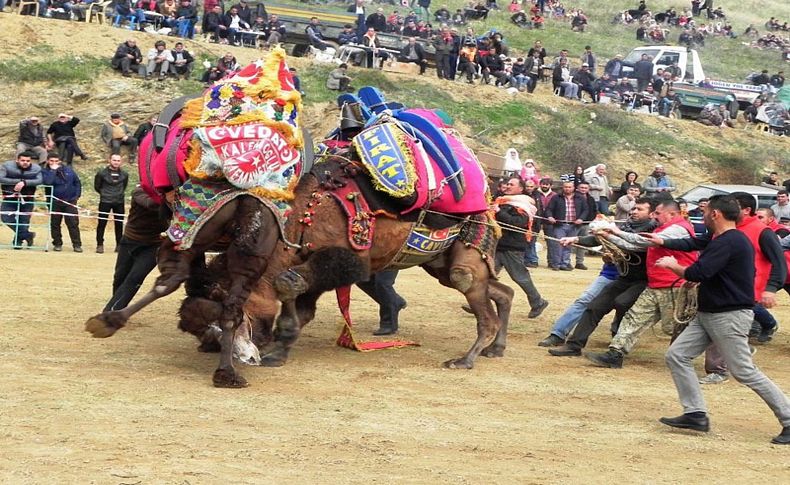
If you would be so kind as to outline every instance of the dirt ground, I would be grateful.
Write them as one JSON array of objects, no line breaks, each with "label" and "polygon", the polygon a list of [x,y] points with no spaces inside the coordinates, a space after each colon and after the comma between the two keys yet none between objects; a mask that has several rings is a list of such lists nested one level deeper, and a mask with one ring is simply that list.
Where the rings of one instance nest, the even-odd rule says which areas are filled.
[{"label": "dirt ground", "polygon": [[[437,285],[419,269],[403,272],[396,287],[410,302],[401,315],[402,337],[420,341],[421,347],[360,353],[334,346],[339,316],[331,294],[321,300],[317,320],[307,327],[285,368],[242,368],[252,387],[241,390],[213,389],[210,378],[217,356],[197,353],[194,339],[175,328],[178,297],[174,295],[148,308],[111,339],[92,339],[83,330],[84,320],[101,309],[109,295],[114,254],[95,255],[90,232],[84,234],[86,253],[0,250],[0,274],[4,275],[0,357],[0,483],[192,484],[285,482],[304,483],[607,483],[747,482],[786,483],[790,473],[788,450],[768,443],[780,428],[768,408],[749,390],[733,382],[705,389],[714,428],[706,435],[672,431],[657,423],[657,417],[679,413],[675,391],[662,357],[667,341],[650,332],[620,371],[595,368],[582,358],[554,358],[536,345],[555,319],[595,275],[601,261],[589,258],[591,270],[559,275],[542,268],[533,272],[536,283],[551,305],[538,320],[527,320],[528,305],[522,292],[517,295],[506,357],[493,360],[480,358],[472,371],[442,369],[440,362],[463,353],[474,338],[474,318],[460,311],[461,295]],[[758,347],[756,361],[781,387],[790,391],[790,338],[782,331],[771,344]],[[375,306],[358,290],[352,304],[360,338],[368,339],[377,322]],[[592,350],[605,348],[608,319],[591,342]],[[790,315],[787,294],[775,314],[784,322]]]}]

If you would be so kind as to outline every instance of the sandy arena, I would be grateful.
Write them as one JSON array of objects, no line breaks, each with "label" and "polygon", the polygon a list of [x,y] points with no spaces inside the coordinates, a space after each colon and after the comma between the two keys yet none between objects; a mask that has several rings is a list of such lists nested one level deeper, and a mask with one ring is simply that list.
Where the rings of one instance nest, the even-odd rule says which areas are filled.
[{"label": "sandy arena", "polygon": [[[108,297],[115,254],[95,255],[92,233],[84,232],[86,254],[74,254],[67,243],[63,253],[0,250],[0,273],[5,276],[0,344],[0,483],[196,484],[215,483],[535,483],[757,483],[787,483],[790,471],[787,449],[768,443],[781,429],[770,410],[750,390],[732,381],[704,389],[711,411],[712,431],[706,435],[671,430],[657,422],[658,417],[679,415],[680,408],[663,356],[668,340],[651,332],[620,370],[598,369],[582,358],[553,358],[535,344],[546,335],[553,321],[597,273],[601,260],[589,259],[590,270],[558,275],[543,268],[533,272],[537,285],[551,305],[538,320],[526,320],[528,308],[523,292],[517,294],[505,359],[479,359],[473,371],[442,369],[440,362],[464,353],[475,337],[473,317],[460,311],[461,295],[440,286],[418,268],[402,273],[396,286],[410,304],[401,314],[402,337],[420,341],[422,347],[359,353],[334,346],[339,316],[332,294],[321,299],[317,320],[308,326],[283,369],[242,367],[251,387],[242,390],[214,389],[210,381],[218,356],[198,353],[194,338],[177,330],[175,313],[180,297],[174,294],[143,311],[115,336],[107,340],[92,339],[83,329],[84,319],[100,311]],[[760,346],[755,360],[786,392],[790,390],[790,340],[783,328],[771,344]],[[358,290],[351,307],[364,340],[377,325],[377,307]],[[608,341],[608,318],[592,339],[590,349],[603,349]],[[783,293],[775,313],[781,323],[790,320],[790,299]]]}]

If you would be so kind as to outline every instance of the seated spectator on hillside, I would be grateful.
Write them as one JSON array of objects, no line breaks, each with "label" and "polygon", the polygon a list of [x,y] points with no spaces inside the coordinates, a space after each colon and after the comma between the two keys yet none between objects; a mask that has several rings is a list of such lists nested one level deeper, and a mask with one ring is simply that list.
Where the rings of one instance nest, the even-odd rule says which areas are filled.
[{"label": "seated spectator on hillside", "polygon": [[406,37],[414,36],[414,37],[418,36],[419,31],[417,25],[415,21],[406,21],[404,26],[402,28],[400,34]]},{"label": "seated spectator on hillside", "polygon": [[544,25],[545,21],[544,17],[539,13],[535,13],[531,18],[532,27],[535,29],[542,29]]},{"label": "seated spectator on hillside", "polygon": [[138,144],[138,140],[131,134],[131,130],[127,124],[123,121],[120,113],[112,113],[109,119],[102,127],[100,136],[102,140],[111,150],[111,154],[120,154],[121,147],[125,145],[129,147],[130,157],[134,154]]},{"label": "seated spectator on hillside", "polygon": [[481,0],[476,3],[472,1],[465,11],[466,17],[467,19],[478,20],[486,20],[490,9],[484,4],[483,0]]},{"label": "seated spectator on hillside", "polygon": [[754,100],[754,102],[745,109],[743,113],[744,120],[750,123],[758,123],[759,121],[757,118],[760,108],[763,104],[763,100],[759,97]]},{"label": "seated spectator on hillside", "polygon": [[514,87],[523,92],[529,87],[532,81],[530,77],[527,74],[527,69],[523,58],[519,57],[512,66],[510,74],[512,78],[513,86]]},{"label": "seated spectator on hillside", "polygon": [[384,62],[389,58],[389,54],[385,51],[381,50],[381,46],[376,33],[373,29],[369,28],[362,39],[362,44],[369,49],[361,54],[365,56],[368,68],[381,68]]},{"label": "seated spectator on hillside", "polygon": [[176,78],[181,75],[185,79],[189,78],[193,69],[194,61],[194,57],[184,47],[183,43],[177,42],[174,49],[171,52],[172,61],[170,64],[170,71]]},{"label": "seated spectator on hillside", "polygon": [[134,133],[133,137],[140,143],[146,135],[150,132],[157,121],[157,116],[152,116],[149,120],[144,122],[139,125]]},{"label": "seated spectator on hillside", "polygon": [[505,43],[503,39],[502,34],[498,32],[491,31],[490,38],[489,36],[491,49],[495,51],[499,55],[509,55],[509,48]]},{"label": "seated spectator on hillside", "polygon": [[194,38],[194,26],[197,19],[197,10],[192,4],[191,0],[181,0],[175,15],[180,35],[190,39]]},{"label": "seated spectator on hillside", "polygon": [[770,188],[778,191],[781,190],[785,190],[785,189],[779,177],[777,172],[773,171],[768,175],[763,177],[760,185],[764,187]]},{"label": "seated spectator on hillside", "polygon": [[64,113],[60,113],[57,120],[51,124],[47,132],[47,148],[50,150],[57,147],[60,159],[65,163],[71,165],[74,155],[79,156],[84,161],[89,159],[82,151],[77,141],[74,129],[80,121],[77,117]]},{"label": "seated spectator on hillside", "polygon": [[0,220],[14,232],[13,245],[14,249],[21,249],[24,241],[30,248],[34,243],[35,233],[29,230],[30,214],[33,210],[33,203],[36,187],[42,183],[41,167],[32,163],[33,152],[23,152],[18,154],[16,160],[7,161],[0,165],[0,188],[2,192],[2,202],[0,206]]},{"label": "seated spectator on hillside", "polygon": [[142,31],[149,23],[153,23],[153,16],[147,16],[145,12],[150,12],[159,13],[159,8],[157,0],[137,0],[134,11],[137,17],[138,23]]},{"label": "seated spectator on hillside", "polygon": [[271,14],[269,17],[266,31],[267,35],[265,45],[267,47],[285,42],[286,38],[286,27],[279,18],[277,14]]},{"label": "seated spectator on hillside", "polygon": [[578,71],[573,75],[572,80],[578,87],[578,91],[590,94],[593,103],[598,103],[598,93],[594,86],[595,77],[590,72],[588,63],[584,63]]},{"label": "seated spectator on hillside", "polygon": [[702,124],[707,126],[722,127],[724,123],[724,119],[717,105],[709,103],[704,106],[699,115],[697,121]]},{"label": "seated spectator on hillside", "polygon": [[235,71],[240,67],[236,59],[231,52],[227,52],[224,56],[219,59],[216,66],[212,66],[207,61],[203,64],[207,67],[207,71],[203,75],[201,80],[205,83],[209,84],[224,77],[229,73]]},{"label": "seated spectator on hillside", "polygon": [[135,39],[131,38],[119,45],[111,61],[111,66],[116,70],[120,70],[125,77],[130,77],[133,72],[141,72],[142,55],[140,49],[137,47]]},{"label": "seated spectator on hillside", "polygon": [[571,23],[572,31],[577,32],[584,32],[585,28],[588,23],[588,19],[584,14],[582,10],[578,10],[577,14],[572,18]]},{"label": "seated spectator on hillside", "polygon": [[504,62],[506,58],[505,54],[497,55],[495,51],[491,50],[488,54],[480,57],[480,64],[482,68],[483,83],[490,84],[491,77],[493,76],[495,80],[494,85],[498,86],[507,84],[509,80],[509,76],[505,72],[505,66]]},{"label": "seated spectator on hillside", "polygon": [[478,57],[476,44],[474,40],[466,40],[459,53],[457,74],[461,75],[466,74],[467,80],[468,83],[472,84],[477,73],[478,67]]},{"label": "seated spectator on hillside", "polygon": [[[361,65],[362,60],[365,56],[365,50],[356,46],[362,43],[357,37],[357,34],[352,25],[346,24],[343,29],[338,35],[337,39],[340,46],[339,49],[339,57],[350,59],[356,65]],[[375,33],[375,30],[369,26],[368,31]]]},{"label": "seated spectator on hillside", "polygon": [[79,21],[87,21],[87,12],[91,5],[95,1],[91,0],[73,0],[67,3],[71,3],[71,11],[74,20]]},{"label": "seated spectator on hillside", "polygon": [[466,25],[466,16],[462,10],[461,9],[457,9],[455,13],[453,15],[451,21],[453,25],[458,26],[462,26]]},{"label": "seated spectator on hillside", "polygon": [[513,14],[510,18],[511,22],[521,28],[529,28],[532,26],[530,21],[524,11],[520,10]]},{"label": "seated spectator on hillside", "polygon": [[660,116],[669,117],[670,114],[680,101],[670,83],[665,95],[660,98],[659,99],[657,108]]},{"label": "seated spectator on hillside", "polygon": [[[176,13],[178,9],[179,5],[175,0],[165,0],[159,5],[160,13],[164,16],[162,22],[163,26],[171,29],[177,26]],[[209,7],[209,3],[205,3],[205,12],[212,12],[214,7]],[[209,33],[204,28],[203,33]]]},{"label": "seated spectator on hillside", "polygon": [[525,71],[530,81],[528,87],[528,92],[531,93],[536,89],[542,67],[542,61],[539,51],[533,51],[531,56],[525,60]]},{"label": "seated spectator on hillside", "polygon": [[559,57],[558,55],[554,60],[552,64],[552,68],[556,68],[560,65],[562,61],[565,61],[568,66],[569,67],[570,67],[570,63],[568,59],[568,52],[565,48],[560,51]]},{"label": "seated spectator on hillside", "polygon": [[81,182],[78,175],[71,167],[62,164],[57,154],[53,153],[48,156],[47,165],[42,171],[42,184],[52,186],[52,190],[50,194],[52,206],[50,220],[50,229],[52,237],[54,252],[62,251],[63,241],[61,227],[65,214],[65,222],[74,251],[78,253],[83,252],[79,227],[79,222],[77,202],[81,195]]},{"label": "seated spectator on hillside", "polygon": [[412,36],[408,38],[408,43],[401,49],[398,58],[398,62],[414,63],[420,66],[420,75],[424,74],[427,67],[427,61],[423,47],[418,43],[416,42],[416,38]]},{"label": "seated spectator on hillside", "polygon": [[372,28],[378,32],[387,32],[387,18],[383,12],[383,8],[378,7],[375,12],[369,15],[366,19],[365,24],[367,28]]},{"label": "seated spectator on hillside", "polygon": [[347,75],[347,64],[343,63],[329,73],[329,75],[326,81],[326,88],[330,90],[336,90],[342,92],[353,92],[355,89],[350,84],[353,79]]},{"label": "seated spectator on hillside", "polygon": [[636,36],[636,40],[641,42],[645,42],[647,39],[647,32],[646,28],[642,25],[640,25],[636,30],[635,34]]},{"label": "seated spectator on hillside", "polygon": [[401,27],[403,23],[403,19],[397,10],[395,10],[387,17],[386,32],[399,32]]},{"label": "seated spectator on hillside", "polygon": [[234,6],[224,15],[223,23],[227,29],[227,34],[228,42],[237,46],[241,45],[241,30],[250,30],[250,24],[242,19],[242,18],[239,14],[238,9]]},{"label": "seated spectator on hillside", "polygon": [[429,39],[432,34],[432,26],[424,21],[419,21],[417,24],[417,33],[416,37],[423,39]]},{"label": "seated spectator on hillside", "polygon": [[305,29],[307,36],[312,47],[328,54],[334,56],[335,50],[327,43],[325,41],[323,34],[320,29],[320,20],[316,17],[312,17],[309,24]]},{"label": "seated spectator on hillside", "polygon": [[753,24],[749,24],[747,28],[745,30],[743,35],[746,36],[754,38],[759,36],[759,31],[755,28]]},{"label": "seated spectator on hillside", "polygon": [[770,78],[769,83],[773,88],[779,89],[784,86],[785,79],[783,71],[780,70]]},{"label": "seated spectator on hillside", "polygon": [[414,10],[410,10],[407,15],[403,18],[403,24],[407,24],[411,22],[412,22],[416,25],[419,19],[419,17]]},{"label": "seated spectator on hillside", "polygon": [[16,147],[16,154],[24,152],[32,152],[37,158],[40,165],[46,162],[48,155],[45,142],[46,138],[43,126],[40,123],[38,116],[32,116],[19,122],[19,132]]},{"label": "seated spectator on hillside", "polygon": [[630,98],[634,91],[634,89],[628,78],[622,77],[619,81],[614,90],[620,97],[623,100]]},{"label": "seated spectator on hillside", "polygon": [[561,59],[553,71],[552,82],[555,90],[560,89],[560,94],[569,99],[578,99],[578,85],[572,82],[572,78],[571,77],[567,59]]},{"label": "seated spectator on hillside", "polygon": [[434,12],[434,17],[436,21],[440,24],[444,23],[448,23],[451,21],[452,15],[445,4],[442,7]]},{"label": "seated spectator on hillside", "polygon": [[216,4],[211,10],[206,12],[203,18],[202,25],[202,29],[203,33],[208,35],[213,34],[215,41],[219,43],[227,43],[227,38],[228,32],[227,27],[224,22],[225,21],[225,17],[220,6]]},{"label": "seated spectator on hillside", "polygon": [[165,79],[169,71],[173,59],[171,51],[166,48],[166,43],[160,40],[155,43],[155,46],[148,51],[147,56],[147,64],[145,78],[148,81],[154,74],[158,73],[157,79],[161,81]]},{"label": "seated spectator on hillside", "polygon": [[601,77],[595,80],[593,84],[593,88],[598,94],[600,101],[600,96],[604,95],[610,98],[618,96],[615,90],[617,83],[611,77],[608,73],[604,73]]}]

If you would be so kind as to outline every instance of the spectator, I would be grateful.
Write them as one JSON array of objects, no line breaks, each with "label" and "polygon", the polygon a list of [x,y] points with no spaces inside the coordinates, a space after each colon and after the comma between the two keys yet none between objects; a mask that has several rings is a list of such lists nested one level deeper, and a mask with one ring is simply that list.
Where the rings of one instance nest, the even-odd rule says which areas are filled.
[{"label": "spectator", "polygon": [[622,192],[625,194],[618,198],[616,204],[615,219],[617,222],[618,226],[622,225],[628,218],[635,205],[636,200],[640,194],[640,187],[635,185],[631,185]]},{"label": "spectator", "polygon": [[170,66],[170,70],[175,77],[181,76],[185,79],[189,79],[193,70],[194,58],[189,51],[186,50],[182,42],[177,42],[174,49],[171,52],[172,59]]},{"label": "spectator", "polygon": [[373,68],[381,68],[385,60],[389,59],[389,54],[382,50],[378,39],[377,32],[370,28],[369,27],[362,39],[362,45],[369,49],[364,54],[366,57],[368,67]]},{"label": "spectator", "polygon": [[152,116],[148,121],[144,122],[138,126],[133,136],[137,140],[139,144],[143,139],[153,128],[157,121],[157,116]]},{"label": "spectator", "polygon": [[785,79],[783,72],[783,71],[779,70],[775,75],[771,76],[769,83],[772,86],[777,89],[783,88]]},{"label": "spectator", "polygon": [[545,177],[540,180],[538,189],[535,192],[535,197],[538,201],[538,207],[542,209],[541,217],[544,217],[541,227],[546,238],[547,258],[548,262],[547,266],[551,267],[554,256],[559,250],[559,246],[553,239],[553,225],[545,223],[545,212],[548,205],[551,200],[559,194],[552,190],[553,180],[549,177]]},{"label": "spectator", "polygon": [[455,41],[449,29],[445,26],[441,30],[434,38],[432,43],[435,50],[435,61],[438,79],[442,79],[453,80],[453,75],[450,66],[450,57],[454,47]]},{"label": "spectator", "polygon": [[301,81],[299,76],[298,76],[296,68],[290,66],[289,71],[292,77],[294,90],[298,91],[303,97],[307,94],[301,89]]},{"label": "spectator", "polygon": [[[572,237],[576,236],[580,226],[588,217],[586,202],[582,196],[575,191],[573,182],[564,182],[561,195],[551,199],[546,208],[547,222],[553,225],[553,233],[555,238]],[[570,248],[563,246],[554,256],[554,260],[550,262],[550,267],[554,270],[572,271],[570,264]]]},{"label": "spectator", "polygon": [[398,57],[399,62],[414,63],[420,66],[420,75],[423,75],[427,66],[427,62],[424,49],[420,44],[416,42],[416,38],[412,36],[413,37],[409,37],[408,42],[401,50]]},{"label": "spectator", "polygon": [[430,13],[429,8],[432,0],[416,0],[419,7],[421,19],[428,21],[430,18]]},{"label": "spectator", "polygon": [[545,49],[542,45],[542,41],[535,41],[534,46],[529,49],[528,53],[528,57],[533,57],[533,53],[537,53],[540,60],[540,67],[545,63],[545,58],[547,57],[547,53]]},{"label": "spectator", "polygon": [[511,22],[521,28],[528,28],[532,27],[531,21],[527,16],[523,10],[521,10],[514,13],[510,18]]},{"label": "spectator", "polygon": [[178,8],[175,14],[179,32],[179,36],[185,37],[192,39],[194,35],[194,27],[197,17],[197,9],[191,4],[191,0],[181,0]]},{"label": "spectator", "polygon": [[462,26],[466,25],[466,15],[461,9],[457,9],[455,13],[453,14],[452,19],[452,24],[456,26]]},{"label": "spectator", "polygon": [[387,28],[387,21],[386,17],[383,13],[383,8],[379,7],[375,12],[368,16],[365,23],[368,28],[373,28],[377,32],[386,32]]},{"label": "spectator", "polygon": [[[130,211],[128,221],[124,228],[118,251],[113,278],[113,294],[104,308],[104,312],[121,310],[129,304],[143,283],[146,277],[156,266],[156,260],[157,252],[161,243],[161,233],[167,229],[169,218],[162,217],[160,207],[138,186],[132,192]],[[172,201],[172,191],[165,195],[168,201]]]},{"label": "spectator", "polygon": [[133,70],[137,72],[141,71],[142,54],[139,48],[137,47],[135,39],[130,38],[119,45],[111,61],[113,69],[121,71],[123,76],[130,77]]},{"label": "spectator", "polygon": [[[179,6],[176,0],[164,0],[164,2],[160,4],[160,13],[164,16],[162,20],[164,26],[171,29],[177,26],[176,13],[178,10]],[[209,3],[216,0],[209,0],[204,4],[205,12],[208,13],[212,12],[214,7]],[[204,29],[203,33],[208,33],[208,31]]]},{"label": "spectator", "polygon": [[285,25],[281,22],[276,14],[271,14],[268,23],[268,36],[266,42],[266,47],[278,44],[285,41],[286,35],[286,30]]},{"label": "spectator", "polygon": [[206,8],[202,23],[202,29],[204,34],[214,34],[214,40],[219,43],[227,43],[227,36],[228,34],[227,25],[225,25],[225,17],[220,6],[221,5],[215,5],[209,10],[207,6]]},{"label": "spectator", "polygon": [[158,73],[157,79],[161,81],[165,79],[170,68],[170,65],[173,61],[172,52],[166,48],[166,43],[160,40],[155,42],[155,46],[148,51],[147,56],[148,61],[146,69],[145,78],[146,80],[150,80],[153,74]]},{"label": "spectator", "polygon": [[525,194],[532,198],[536,207],[536,218],[533,218],[531,229],[531,237],[527,238],[527,248],[524,254],[524,263],[527,268],[538,268],[539,262],[536,244],[537,240],[537,236],[540,232],[541,228],[541,220],[544,216],[544,210],[541,204],[541,198],[536,189],[538,184],[533,180],[524,180],[525,190]]},{"label": "spectator", "polygon": [[448,5],[443,5],[442,7],[434,12],[434,18],[437,23],[442,24],[448,24],[452,22],[452,15],[447,6]]},{"label": "spectator", "polygon": [[510,78],[508,74],[505,71],[505,66],[504,62],[506,58],[505,54],[497,55],[495,51],[491,50],[486,56],[481,57],[481,61],[483,81],[486,84],[490,84],[490,79],[492,75],[495,79],[495,86],[502,86],[508,83]]},{"label": "spectator", "polygon": [[614,58],[608,61],[604,68],[604,72],[609,74],[612,79],[616,80],[622,78],[622,68],[623,66],[622,61],[623,55],[617,54]]},{"label": "spectator", "polygon": [[591,75],[595,76],[595,71],[597,64],[597,59],[595,54],[591,51],[591,46],[587,45],[584,52],[581,56],[580,59],[583,65],[585,64],[589,67],[589,71]]},{"label": "spectator", "polygon": [[634,76],[637,80],[637,92],[644,92],[652,79],[654,69],[654,65],[647,54],[642,54],[641,59],[634,64]]},{"label": "spectator", "polygon": [[540,52],[534,49],[525,62],[525,74],[530,80],[528,88],[528,93],[533,93],[536,88],[540,75],[540,71],[542,67],[542,60],[540,56]]},{"label": "spectator", "polygon": [[746,121],[750,123],[758,123],[759,121],[757,118],[760,108],[763,103],[762,99],[758,97],[754,101],[751,105],[746,108],[743,113],[743,116]]},{"label": "spectator", "polygon": [[[597,204],[590,194],[590,185],[586,181],[577,186],[577,192],[585,200],[587,215],[583,224],[579,225],[577,236],[582,237],[589,234],[589,222],[595,219],[598,213]],[[575,248],[575,264],[574,268],[580,270],[586,270],[589,268],[584,264],[584,260],[586,249],[582,248]]]},{"label": "spectator", "polygon": [[598,95],[598,100],[599,102],[602,94],[610,98],[614,97],[615,93],[616,83],[609,75],[610,74],[604,72],[602,76],[596,80],[593,84],[593,89]]},{"label": "spectator", "polygon": [[320,29],[320,20],[316,17],[311,17],[309,25],[304,29],[307,35],[311,46],[330,55],[334,56],[336,50],[326,43],[323,35]]},{"label": "spectator", "polygon": [[527,90],[532,82],[531,78],[527,74],[526,65],[523,58],[518,57],[512,66],[511,75],[515,88],[522,92]]},{"label": "spectator", "polygon": [[788,190],[780,190],[777,194],[777,203],[771,206],[771,210],[773,211],[774,215],[777,220],[790,219],[790,197],[788,197]]},{"label": "spectator", "polygon": [[753,77],[752,82],[755,85],[765,85],[770,84],[770,78],[768,75],[768,70],[766,69],[767,70],[762,70],[762,72],[758,75]]},{"label": "spectator", "polygon": [[205,72],[202,78],[204,83],[210,83],[223,78],[229,73],[238,69],[239,65],[236,59],[231,52],[226,52],[225,55],[218,60],[217,65],[212,67],[209,64],[209,69]]},{"label": "spectator", "polygon": [[42,183],[41,167],[32,163],[33,153],[25,151],[17,155],[17,160],[7,161],[0,166],[0,189],[2,189],[2,204],[0,204],[0,220],[14,232],[13,245],[14,249],[22,249],[22,242],[26,242],[28,247],[33,247],[36,233],[29,231],[30,215],[33,209],[33,201],[36,187]]},{"label": "spectator", "polygon": [[645,180],[644,189],[647,197],[667,196],[671,197],[671,193],[677,189],[676,188],[671,179],[666,174],[664,166],[660,164],[656,164],[653,173]]},{"label": "spectator", "polygon": [[241,17],[237,8],[234,6],[224,15],[223,24],[227,30],[228,41],[234,45],[237,46],[241,45],[241,35],[240,30],[249,30],[251,25]]},{"label": "spectator", "polygon": [[46,139],[43,127],[40,123],[38,116],[32,116],[19,122],[19,133],[16,148],[16,155],[26,151],[34,153],[41,165],[47,160],[47,152],[45,142]]},{"label": "spectator", "polygon": [[84,161],[89,158],[83,153],[78,144],[74,128],[80,121],[77,117],[64,113],[60,113],[57,120],[51,124],[47,132],[47,148],[50,149],[57,147],[60,158],[65,163],[71,165],[74,155],[78,156]]},{"label": "spectator", "polygon": [[81,195],[81,181],[75,171],[70,167],[62,164],[57,154],[52,153],[48,156],[47,165],[42,171],[42,183],[53,187],[52,192],[50,224],[54,251],[62,251],[63,243],[61,228],[65,213],[65,222],[74,251],[78,253],[83,252],[80,233],[77,202]]},{"label": "spectator", "polygon": [[343,92],[353,92],[355,89],[349,84],[353,79],[347,75],[347,64],[341,64],[335,69],[331,71],[326,81],[326,88],[330,90],[337,90]]},{"label": "spectator", "polygon": [[477,73],[478,66],[477,62],[478,60],[476,44],[473,40],[467,40],[459,52],[458,65],[458,73],[462,74],[466,74],[468,83],[472,84]]},{"label": "spectator", "polygon": [[634,171],[628,170],[625,175],[625,179],[620,187],[620,193],[624,195],[631,186],[637,186],[640,190],[640,195],[642,191],[642,186],[637,182],[638,174]]},{"label": "spectator", "polygon": [[577,32],[583,32],[588,22],[588,20],[586,16],[580,8],[572,19],[571,22],[572,31]]},{"label": "spectator", "polygon": [[[342,58],[353,59],[353,63],[356,65],[361,65],[362,61],[366,54],[365,50],[356,46],[361,43],[354,28],[351,24],[345,24],[343,29],[338,35],[337,39],[340,46],[339,49],[339,57]],[[370,27],[367,30],[375,34],[374,28]]]},{"label": "spectator", "polygon": [[131,135],[131,130],[119,113],[112,113],[109,120],[102,125],[101,134],[101,140],[110,148],[112,154],[120,154],[121,148],[124,144],[129,147],[130,158],[135,152],[138,145],[138,139]]},{"label": "spectator", "polygon": [[568,66],[567,59],[562,58],[554,69],[552,79],[553,85],[555,90],[559,90],[559,94],[564,96],[568,99],[578,99],[578,85],[572,82],[572,80]]},{"label": "spectator", "polygon": [[99,219],[96,234],[97,247],[96,252],[100,254],[104,253],[104,236],[109,216],[113,213],[116,245],[115,251],[118,252],[122,234],[125,206],[125,192],[129,179],[128,173],[121,168],[122,162],[121,155],[114,154],[109,157],[109,164],[98,172],[94,179],[94,189],[99,195]]},{"label": "spectator", "polygon": [[589,67],[586,63],[581,65],[581,68],[573,75],[572,80],[578,87],[578,91],[587,92],[591,96],[593,104],[598,102],[598,93],[593,85],[595,80],[590,71]]},{"label": "spectator", "polygon": [[[242,22],[248,25],[252,24],[253,14],[251,9],[246,0],[240,0],[238,4],[232,6],[231,10],[235,9],[238,15]],[[265,5],[263,8],[262,15],[266,15]]]},{"label": "spectator", "polygon": [[595,168],[595,172],[589,177],[589,194],[596,203],[597,205],[595,213],[599,212],[604,215],[609,215],[609,202],[612,196],[612,191],[609,183],[605,164],[598,164]]}]

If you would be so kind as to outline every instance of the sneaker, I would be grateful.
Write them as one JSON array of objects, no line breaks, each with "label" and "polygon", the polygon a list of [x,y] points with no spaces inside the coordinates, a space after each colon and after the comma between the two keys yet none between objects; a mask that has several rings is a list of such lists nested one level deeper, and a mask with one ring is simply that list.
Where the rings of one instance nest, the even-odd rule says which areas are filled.
[{"label": "sneaker", "polygon": [[597,353],[589,352],[584,354],[585,357],[597,366],[611,368],[622,368],[624,354],[613,349],[609,349],[606,353]]},{"label": "sneaker", "polygon": [[711,373],[699,379],[699,383],[704,385],[713,384],[718,384],[723,383],[729,380],[728,375],[724,375],[716,373]]},{"label": "sneaker", "polygon": [[561,266],[559,269],[559,270],[564,271],[574,271],[572,270],[574,269],[569,266]]},{"label": "sneaker", "polygon": [[544,299],[539,305],[531,309],[529,313],[528,312],[528,317],[529,319],[533,319],[539,317],[549,304],[549,302],[548,301]]},{"label": "sneaker", "polygon": [[75,246],[73,250],[77,253],[82,253],[83,251],[82,247],[80,246]]},{"label": "sneaker", "polygon": [[773,336],[778,329],[778,324],[769,329],[762,329],[759,334],[757,338],[757,342],[762,343],[766,343],[772,340]]},{"label": "sneaker", "polygon": [[575,265],[575,269],[580,270],[588,270],[588,267],[582,263],[578,263]]},{"label": "sneaker", "polygon": [[550,335],[538,343],[538,346],[543,347],[556,347],[565,343],[564,339],[554,334],[550,334]]},{"label": "sneaker", "polygon": [[96,249],[96,253],[101,254],[105,253],[104,252],[104,246],[102,245],[97,245]]},{"label": "sneaker", "polygon": [[53,251],[58,252],[62,251],[62,245],[53,245]]}]

